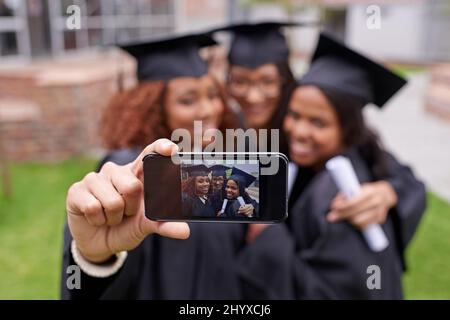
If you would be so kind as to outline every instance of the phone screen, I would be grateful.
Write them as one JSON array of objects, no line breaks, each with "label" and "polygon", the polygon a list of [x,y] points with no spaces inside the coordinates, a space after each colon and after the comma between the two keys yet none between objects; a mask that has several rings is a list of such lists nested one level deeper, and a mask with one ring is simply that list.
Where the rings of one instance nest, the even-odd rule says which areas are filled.
[{"label": "phone screen", "polygon": [[249,160],[239,164],[222,161],[220,163],[208,164],[183,163],[181,166],[181,180],[182,206],[183,216],[197,218],[207,217],[228,218],[258,218],[260,201],[259,196],[259,163],[255,160]]},{"label": "phone screen", "polygon": [[144,159],[144,183],[146,214],[150,219],[168,221],[205,221],[250,222],[278,222],[285,219],[287,207],[286,181],[287,175],[287,161],[282,157],[276,156],[280,161],[277,171],[273,174],[265,174],[264,169],[270,165],[261,162],[258,155],[238,158],[237,156],[225,159],[205,159],[185,158],[176,165],[169,157],[153,155]]}]

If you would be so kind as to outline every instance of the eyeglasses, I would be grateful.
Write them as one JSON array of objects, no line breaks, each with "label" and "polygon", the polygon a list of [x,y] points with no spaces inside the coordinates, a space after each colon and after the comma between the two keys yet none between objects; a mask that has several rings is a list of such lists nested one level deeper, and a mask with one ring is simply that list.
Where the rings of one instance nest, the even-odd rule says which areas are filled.
[{"label": "eyeglasses", "polygon": [[247,96],[252,87],[257,87],[261,94],[268,98],[275,98],[280,95],[282,83],[281,79],[261,79],[256,81],[252,81],[248,79],[234,77],[230,76],[228,84],[229,90],[232,95],[238,97],[243,97]]}]

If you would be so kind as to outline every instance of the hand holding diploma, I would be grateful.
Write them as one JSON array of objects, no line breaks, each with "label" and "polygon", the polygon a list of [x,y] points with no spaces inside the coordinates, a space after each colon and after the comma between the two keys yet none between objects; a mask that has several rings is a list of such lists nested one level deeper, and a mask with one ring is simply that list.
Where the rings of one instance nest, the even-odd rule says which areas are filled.
[{"label": "hand holding diploma", "polygon": [[241,207],[245,206],[246,204],[242,196],[239,196],[237,199]]},{"label": "hand holding diploma", "polygon": [[250,217],[254,216],[253,215],[254,208],[252,204],[246,204],[245,201],[242,196],[239,196],[237,199],[240,205],[240,207],[238,213],[245,216]]},{"label": "hand holding diploma", "polygon": [[[328,161],[326,166],[337,186],[347,199],[353,198],[361,192],[361,187],[352,166],[350,161],[346,157],[339,156]],[[371,250],[375,252],[379,252],[385,249],[390,244],[380,225],[375,223],[372,223],[365,226],[362,231],[365,238]]]}]

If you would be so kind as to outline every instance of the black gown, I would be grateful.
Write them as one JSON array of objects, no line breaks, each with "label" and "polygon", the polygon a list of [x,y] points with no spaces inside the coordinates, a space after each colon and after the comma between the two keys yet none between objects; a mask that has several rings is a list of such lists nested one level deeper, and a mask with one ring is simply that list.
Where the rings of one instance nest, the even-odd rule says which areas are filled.
[{"label": "black gown", "polygon": [[[303,170],[297,179],[291,194],[289,216],[286,226],[286,241],[296,248],[285,257],[284,264],[286,268],[291,264],[295,287],[296,296],[302,296],[311,299],[402,299],[401,275],[404,269],[403,251],[415,230],[425,207],[425,193],[423,184],[414,179],[409,186],[403,185],[393,176],[385,177],[397,183],[394,187],[399,195],[399,205],[388,214],[387,220],[382,227],[390,242],[389,248],[380,253],[370,251],[361,233],[347,222],[327,223],[326,216],[330,210],[330,204],[338,191],[329,173],[325,170],[313,175]],[[357,175],[361,183],[373,181],[374,177],[358,153],[352,149],[347,155],[351,160]],[[367,283],[369,277],[368,268],[371,264],[381,268],[381,289],[368,290]],[[399,170],[400,166],[392,156],[388,156],[389,175],[393,170]],[[413,174],[407,168],[403,167],[406,171],[396,171],[396,173]]]},{"label": "black gown", "polygon": [[223,202],[226,197],[224,197],[223,190],[216,190],[211,197],[211,202],[215,212],[216,212],[216,214],[222,209],[223,203]]},{"label": "black gown", "polygon": [[[296,198],[291,201],[289,222],[269,227],[250,245],[245,243],[246,225],[195,223],[190,224],[192,236],[187,240],[173,240],[154,235],[149,236],[135,249],[130,252],[121,270],[114,276],[104,279],[92,278],[82,272],[81,290],[68,290],[66,286],[67,275],[65,271],[68,265],[74,264],[70,251],[71,234],[66,226],[63,260],[61,294],[63,299],[264,299],[345,299],[402,298],[400,278],[402,270],[401,253],[412,236],[423,211],[425,201],[423,185],[415,179],[411,172],[391,158],[394,162],[390,163],[393,175],[388,177],[399,195],[399,203],[383,227],[392,245],[384,252],[378,255],[370,252],[360,234],[346,222],[331,224],[325,223],[325,215],[329,210],[329,202],[337,191],[328,174],[324,171],[316,175]],[[367,267],[372,264],[380,265],[382,271],[381,290],[368,290],[366,286]],[[119,164],[125,164],[137,157],[138,151],[122,151],[105,158]],[[370,181],[372,177],[362,161],[356,154],[352,159],[360,181]]]},{"label": "black gown", "polygon": [[216,215],[213,205],[210,199],[205,199],[204,203],[198,196],[192,197],[185,194],[182,201],[183,215],[185,217],[215,217]]}]

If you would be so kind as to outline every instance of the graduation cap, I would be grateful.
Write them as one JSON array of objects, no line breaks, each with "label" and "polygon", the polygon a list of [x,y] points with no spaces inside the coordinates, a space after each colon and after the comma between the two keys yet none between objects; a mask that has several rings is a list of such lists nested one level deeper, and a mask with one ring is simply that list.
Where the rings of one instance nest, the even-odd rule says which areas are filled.
[{"label": "graduation cap", "polygon": [[254,176],[241,170],[236,167],[233,167],[231,175],[228,179],[229,180],[238,181],[240,187],[245,188],[249,187],[256,179]]},{"label": "graduation cap", "polygon": [[213,176],[221,176],[225,177],[226,173],[226,171],[230,169],[231,168],[223,165],[214,165],[209,168],[212,170]]},{"label": "graduation cap", "polygon": [[309,70],[298,83],[301,85],[314,85],[324,89],[328,88],[356,98],[363,103],[362,107],[369,103],[373,103],[380,108],[398,91],[408,82],[405,79],[395,74],[383,66],[354,51],[326,34],[321,33],[317,47]]},{"label": "graduation cap", "polygon": [[246,23],[229,25],[224,27],[216,28],[211,32],[229,31],[234,34],[231,45],[228,58],[231,65],[237,65],[253,69],[258,67],[267,63],[277,63],[287,61],[289,57],[289,48],[285,37],[280,30],[283,27],[305,25],[300,23],[280,22],[262,22],[254,24]]},{"label": "graduation cap", "polygon": [[188,172],[189,177],[206,176],[210,173],[211,170],[206,167],[205,165],[201,164],[202,165],[197,165],[189,166],[184,168],[185,171]]},{"label": "graduation cap", "polygon": [[208,67],[206,62],[199,56],[199,50],[204,47],[218,44],[209,34],[203,33],[201,34],[192,34],[180,36],[175,36],[137,43],[121,45],[120,47],[137,59],[138,67],[138,79],[150,81],[153,80],[168,80],[179,77],[200,77],[207,73]]}]

